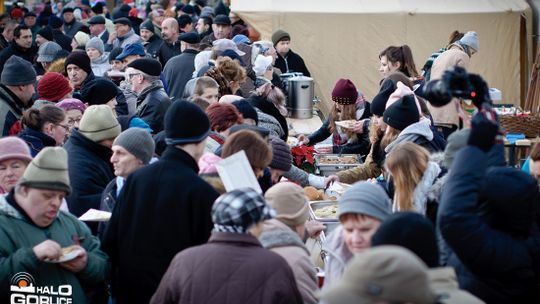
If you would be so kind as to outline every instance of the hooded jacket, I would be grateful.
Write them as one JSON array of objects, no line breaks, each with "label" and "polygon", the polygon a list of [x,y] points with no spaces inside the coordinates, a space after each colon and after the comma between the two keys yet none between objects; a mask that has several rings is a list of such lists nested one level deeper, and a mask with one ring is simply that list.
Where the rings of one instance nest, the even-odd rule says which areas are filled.
[{"label": "hooded jacket", "polygon": [[[104,284],[107,271],[107,256],[99,248],[99,241],[91,234],[89,229],[73,215],[63,211],[59,211],[56,218],[49,226],[44,228],[36,226],[27,215],[21,213],[19,208],[14,207],[15,202],[13,192],[5,196],[0,196],[0,283],[3,287],[0,291],[0,303],[10,303],[10,294],[9,289],[10,281],[15,274],[25,272],[31,275],[35,281],[35,286],[53,286],[57,289],[59,285],[72,285],[72,303],[89,303],[86,292],[96,289],[100,284]],[[88,257],[87,266],[80,272],[74,273],[62,267],[58,264],[39,261],[33,251],[33,247],[48,239],[57,242],[62,248],[73,244],[72,236],[77,236],[81,241],[80,245],[87,251]]]},{"label": "hooded jacket", "polygon": [[264,247],[282,256],[287,262],[293,271],[298,288],[305,303],[318,303],[314,293],[318,290],[318,285],[316,275],[315,266],[310,258],[310,254],[299,236],[282,222],[276,219],[272,219],[264,222],[263,232],[258,239]]},{"label": "hooded jacket", "polygon": [[433,141],[434,137],[433,131],[431,130],[428,119],[422,119],[418,122],[410,125],[401,131],[396,139],[388,145],[385,149],[385,153],[390,153],[393,149],[395,147],[401,143],[406,142],[412,142],[421,146],[425,148],[430,152],[443,151],[445,147],[440,147],[437,143]]},{"label": "hooded jacket", "polygon": [[111,67],[108,59],[109,53],[105,53],[100,56],[100,57],[95,59],[91,61],[91,68],[93,73],[98,77],[102,77]]}]

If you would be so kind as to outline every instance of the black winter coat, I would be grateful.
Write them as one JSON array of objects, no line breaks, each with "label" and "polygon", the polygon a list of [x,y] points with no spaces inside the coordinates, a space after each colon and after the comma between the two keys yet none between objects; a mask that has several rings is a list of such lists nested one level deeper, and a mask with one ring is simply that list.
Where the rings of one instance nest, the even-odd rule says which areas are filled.
[{"label": "black winter coat", "polygon": [[72,50],[71,44],[72,40],[73,39],[66,35],[61,31],[57,29],[53,29],[52,31],[53,33],[53,37],[54,41],[62,47],[62,49],[67,50],[65,51],[71,52]]},{"label": "black winter coat", "polygon": [[213,224],[211,218],[211,208],[218,194],[214,189],[197,175],[199,170],[196,161],[185,151],[169,146],[165,151],[159,161],[137,170],[129,176],[117,201],[103,241],[103,249],[110,257],[113,269],[112,288],[113,297],[120,303],[148,303],[174,256],[186,248],[207,243]]},{"label": "black winter coat", "polygon": [[162,67],[165,66],[169,59],[182,53],[181,50],[180,42],[179,40],[172,44],[170,44],[164,40],[160,47],[158,55],[159,59],[161,63]]},{"label": "black winter coat", "polygon": [[27,127],[22,132],[17,135],[25,141],[30,148],[31,154],[34,158],[43,148],[48,147],[52,147],[56,146],[56,142],[54,138],[42,132],[31,129]]},{"label": "black winter coat", "polygon": [[286,119],[272,103],[257,95],[253,95],[246,99],[251,105],[259,109],[263,112],[274,117],[278,121],[284,132],[284,136],[281,137],[282,140],[287,141],[288,136],[289,132],[288,125]]},{"label": "black winter coat", "polygon": [[[73,130],[69,139],[64,146],[68,154],[68,162],[69,174],[72,192],[66,199],[71,213],[78,217],[83,214],[91,208],[99,210],[102,192],[110,181],[115,177],[110,160],[112,153],[111,149],[95,142],[82,135],[78,130]],[[94,236],[97,231],[97,223],[87,225],[92,229]]]},{"label": "black winter coat", "polygon": [[[127,115],[128,113],[128,108],[126,98],[122,91],[118,88],[117,90],[117,94],[116,98],[117,104],[115,108],[117,115]],[[80,86],[80,88],[74,90],[73,95],[74,98],[80,99],[82,98],[80,92],[85,85],[99,77],[94,75],[93,73],[90,73]]]},{"label": "black winter coat", "polygon": [[152,128],[155,135],[164,129],[164,118],[167,110],[171,103],[171,101],[164,89],[161,80],[156,80],[149,87],[143,90],[137,99],[137,115]]},{"label": "black winter coat", "polygon": [[[467,290],[487,303],[540,303],[539,291],[540,265],[540,231],[537,224],[533,224],[533,228],[527,237],[516,237],[502,230],[492,228],[479,213],[480,189],[484,186],[483,182],[488,164],[486,154],[476,147],[468,146],[460,151],[455,158],[444,189],[438,215],[439,227],[444,238],[453,251],[447,264],[456,269],[460,288]],[[501,192],[506,189],[491,189]],[[508,204],[517,203],[508,201]],[[524,207],[519,205],[514,208]]]},{"label": "black winter coat", "polygon": [[158,55],[159,57],[159,51],[163,42],[163,41],[160,37],[155,34],[154,34],[145,45],[145,49],[147,54],[154,59],[159,60]]},{"label": "black winter coat", "polygon": [[171,58],[167,63],[164,68],[163,73],[165,77],[169,91],[170,95],[173,99],[182,97],[186,83],[192,78],[193,73],[195,69],[194,63],[195,57],[198,53],[198,51],[190,49],[186,49],[181,55]]},{"label": "black winter coat", "polygon": [[16,135],[22,128],[20,121],[23,113],[26,109],[26,105],[8,88],[5,86],[0,84],[0,128],[2,133],[1,136],[10,136]]},{"label": "black winter coat", "polygon": [[37,49],[34,45],[29,49],[23,49],[14,42],[12,42],[7,48],[3,49],[0,53],[0,71],[3,71],[4,66],[7,60],[12,56],[17,56],[21,58],[26,60],[32,64],[33,64],[35,59],[37,55]]},{"label": "black winter coat", "polygon": [[299,72],[303,73],[304,76],[310,77],[311,75],[303,59],[297,54],[290,50],[283,58],[279,53],[274,66],[280,69],[282,73]]}]

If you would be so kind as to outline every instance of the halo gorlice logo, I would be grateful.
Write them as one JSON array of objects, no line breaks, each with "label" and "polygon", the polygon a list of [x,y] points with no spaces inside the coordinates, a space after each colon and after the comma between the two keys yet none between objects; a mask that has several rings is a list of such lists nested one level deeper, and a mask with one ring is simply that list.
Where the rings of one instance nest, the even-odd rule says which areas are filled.
[{"label": "halo gorlice logo", "polygon": [[36,286],[33,276],[25,272],[19,272],[12,277],[10,289],[12,293],[10,299],[10,304],[72,304],[72,285],[61,285],[57,287],[53,286]]}]

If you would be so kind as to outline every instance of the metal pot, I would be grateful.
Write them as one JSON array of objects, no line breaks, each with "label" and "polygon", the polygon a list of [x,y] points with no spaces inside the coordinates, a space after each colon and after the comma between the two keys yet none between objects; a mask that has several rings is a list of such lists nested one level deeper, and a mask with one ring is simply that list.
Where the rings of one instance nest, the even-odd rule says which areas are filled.
[{"label": "metal pot", "polygon": [[288,78],[288,97],[287,108],[291,117],[294,118],[307,119],[312,118],[313,114],[314,85],[313,78],[302,76],[297,76]]}]

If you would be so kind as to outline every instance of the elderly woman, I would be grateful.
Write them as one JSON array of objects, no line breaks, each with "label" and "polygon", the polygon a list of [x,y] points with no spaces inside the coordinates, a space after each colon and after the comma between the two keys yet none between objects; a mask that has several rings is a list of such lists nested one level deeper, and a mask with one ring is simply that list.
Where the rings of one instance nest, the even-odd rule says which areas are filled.
[{"label": "elderly woman", "polygon": [[28,164],[32,159],[29,148],[24,141],[16,137],[5,137],[0,139],[0,194],[6,193],[12,190],[22,176]]},{"label": "elderly woman", "polygon": [[59,107],[65,111],[67,119],[67,124],[69,127],[69,134],[71,134],[72,130],[79,127],[79,123],[86,108],[86,106],[83,102],[78,99],[73,98],[69,98],[61,101],[55,105]]}]

